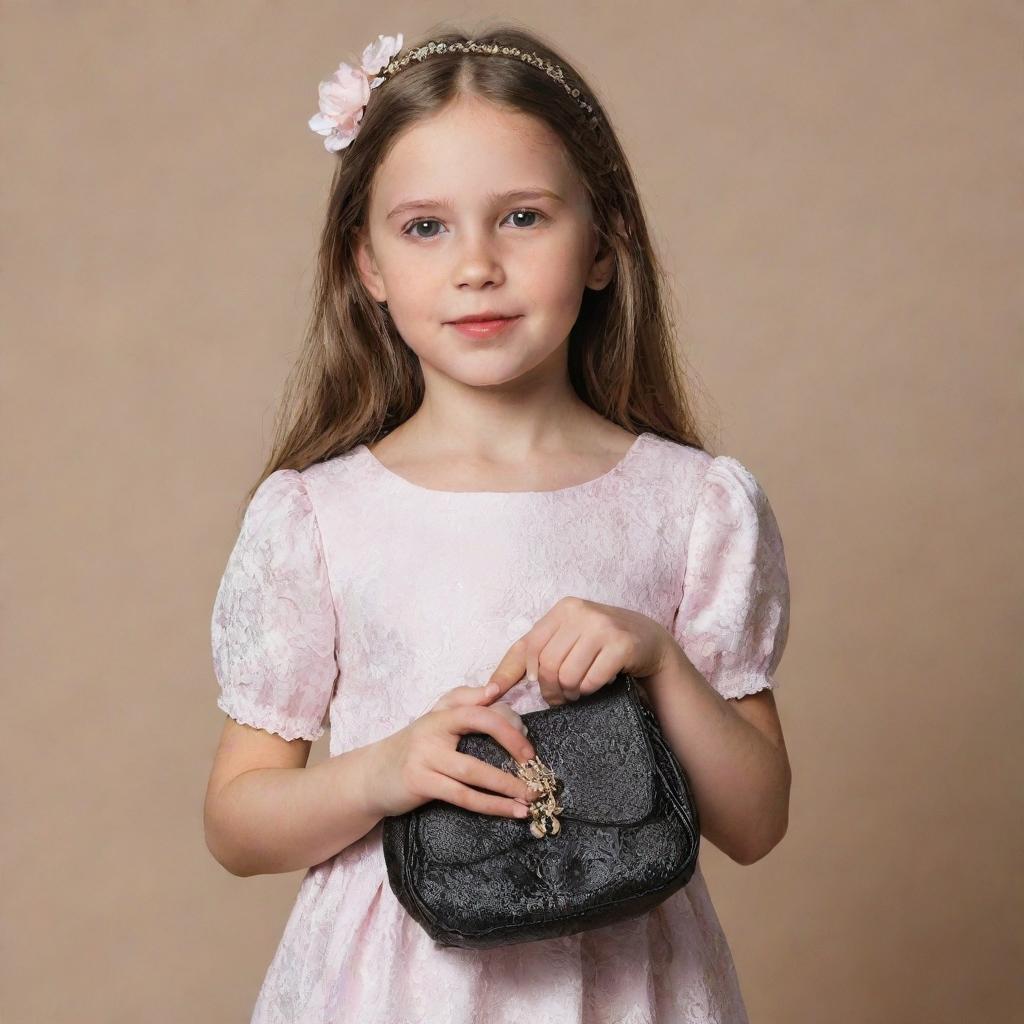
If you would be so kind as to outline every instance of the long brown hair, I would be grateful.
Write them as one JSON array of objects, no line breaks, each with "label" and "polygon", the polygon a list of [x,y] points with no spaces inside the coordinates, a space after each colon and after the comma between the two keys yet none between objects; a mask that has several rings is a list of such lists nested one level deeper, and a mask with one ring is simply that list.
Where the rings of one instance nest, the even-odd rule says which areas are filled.
[{"label": "long brown hair", "polygon": [[302,469],[380,437],[409,418],[422,402],[424,383],[418,358],[399,335],[385,309],[366,292],[356,269],[357,234],[365,222],[373,174],[406,129],[467,93],[539,119],[560,138],[590,197],[603,251],[614,250],[614,279],[601,291],[586,289],[569,341],[568,370],[575,393],[598,413],[633,433],[648,431],[703,450],[688,396],[691,380],[677,347],[671,309],[664,296],[672,291],[651,244],[644,213],[626,157],[596,95],[563,56],[536,34],[505,23],[473,35],[453,30],[424,37],[447,43],[471,38],[480,43],[514,46],[561,66],[568,81],[575,82],[594,110],[592,123],[566,88],[539,68],[514,58],[450,51],[412,63],[372,91],[353,143],[338,153],[320,241],[312,307],[303,347],[286,381],[277,414],[272,452],[260,477],[248,493],[249,500],[265,478],[279,468]]}]

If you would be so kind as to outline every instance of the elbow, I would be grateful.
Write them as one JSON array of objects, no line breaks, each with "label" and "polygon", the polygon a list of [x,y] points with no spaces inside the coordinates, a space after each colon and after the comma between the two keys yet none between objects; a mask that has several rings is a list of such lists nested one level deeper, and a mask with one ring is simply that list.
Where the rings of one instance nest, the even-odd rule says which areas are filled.
[{"label": "elbow", "polygon": [[218,863],[230,874],[235,877],[242,878],[249,877],[248,873],[235,867],[228,861],[215,857]]},{"label": "elbow", "polygon": [[207,839],[207,847],[213,859],[230,874],[236,877],[243,878],[251,877],[259,872],[252,870],[238,860],[219,850]]},{"label": "elbow", "polygon": [[738,863],[744,866],[752,865],[766,856],[780,843],[788,831],[791,782],[791,771],[787,757],[781,761],[781,777],[775,800],[776,812],[765,816],[759,827],[749,829],[747,833],[748,841],[740,846],[738,854],[732,858]]},{"label": "elbow", "polygon": [[769,842],[764,842],[759,845],[745,849],[738,854],[733,856],[734,861],[743,866],[749,866],[754,864],[768,855],[783,838],[784,832],[780,835]]},{"label": "elbow", "polygon": [[737,863],[743,866],[750,866],[767,856],[782,840],[788,830],[788,815],[784,815],[774,829],[758,837],[757,842],[752,842],[740,848],[732,854],[732,859]]},{"label": "elbow", "polygon": [[221,834],[216,822],[208,812],[204,815],[204,839],[206,847],[213,859],[230,874],[236,877],[248,877],[255,873],[247,868],[241,861],[241,859]]},{"label": "elbow", "polygon": [[207,832],[205,838],[206,847],[210,854],[216,862],[230,874],[236,877],[246,877],[246,873],[224,852],[220,848],[211,838],[209,832]]}]

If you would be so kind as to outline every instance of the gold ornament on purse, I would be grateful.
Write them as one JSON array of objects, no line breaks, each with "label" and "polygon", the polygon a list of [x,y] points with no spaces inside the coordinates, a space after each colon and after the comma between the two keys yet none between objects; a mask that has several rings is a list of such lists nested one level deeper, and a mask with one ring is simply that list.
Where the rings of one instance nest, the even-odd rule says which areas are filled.
[{"label": "gold ornament on purse", "polygon": [[551,769],[536,756],[524,763],[515,762],[515,774],[526,782],[531,789],[537,791],[540,795],[530,802],[529,808],[531,817],[530,832],[536,838],[559,834],[561,826],[556,815],[565,809],[557,802],[557,792],[561,785]]}]

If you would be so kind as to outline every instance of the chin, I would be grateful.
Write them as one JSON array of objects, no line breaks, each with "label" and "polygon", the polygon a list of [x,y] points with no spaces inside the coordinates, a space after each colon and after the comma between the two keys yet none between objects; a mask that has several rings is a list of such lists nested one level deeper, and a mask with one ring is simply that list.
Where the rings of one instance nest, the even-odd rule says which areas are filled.
[{"label": "chin", "polygon": [[525,350],[520,346],[503,349],[496,347],[487,349],[482,348],[435,366],[448,377],[471,386],[494,386],[508,383],[539,371],[556,356],[559,349]]},{"label": "chin", "polygon": [[519,366],[503,368],[499,367],[484,367],[470,368],[462,366],[441,371],[449,378],[463,385],[474,387],[498,387],[519,379],[527,370]]}]

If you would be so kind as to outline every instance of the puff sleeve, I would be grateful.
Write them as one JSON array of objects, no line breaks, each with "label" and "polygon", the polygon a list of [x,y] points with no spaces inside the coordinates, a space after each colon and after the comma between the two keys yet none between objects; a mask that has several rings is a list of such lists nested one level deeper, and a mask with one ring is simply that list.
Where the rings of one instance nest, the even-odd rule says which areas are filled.
[{"label": "puff sleeve", "polygon": [[316,516],[301,473],[283,468],[270,474],[253,494],[215,597],[211,626],[213,664],[220,691],[216,706],[241,723],[274,732],[288,740],[299,738],[314,740],[322,736],[338,671],[334,604]]},{"label": "puff sleeve", "polygon": [[789,636],[790,587],[784,549],[776,518],[764,492],[751,472],[730,455],[713,457],[701,481],[689,535],[682,596],[672,631],[688,658],[714,688],[725,698],[741,697],[778,684],[774,676]]}]

